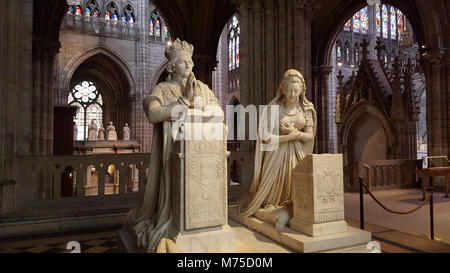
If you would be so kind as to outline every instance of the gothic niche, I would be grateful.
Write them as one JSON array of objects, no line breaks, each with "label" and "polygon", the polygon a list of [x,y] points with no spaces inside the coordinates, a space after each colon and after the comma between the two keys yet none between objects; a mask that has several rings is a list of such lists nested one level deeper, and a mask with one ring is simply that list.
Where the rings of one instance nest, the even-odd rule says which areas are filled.
[{"label": "gothic niche", "polygon": [[402,63],[396,56],[390,64],[385,62],[384,55],[385,47],[381,45],[381,40],[377,41],[377,60],[368,59],[368,42],[364,39],[361,45],[361,61],[358,72],[344,81],[343,73],[339,70],[335,120],[337,124],[339,141],[341,151],[344,155],[344,164],[348,165],[354,162],[363,162],[369,160],[402,159],[415,159],[417,151],[416,142],[416,126],[419,110],[416,95],[413,89],[412,78],[413,74],[417,72],[418,67],[412,64],[412,59]]}]

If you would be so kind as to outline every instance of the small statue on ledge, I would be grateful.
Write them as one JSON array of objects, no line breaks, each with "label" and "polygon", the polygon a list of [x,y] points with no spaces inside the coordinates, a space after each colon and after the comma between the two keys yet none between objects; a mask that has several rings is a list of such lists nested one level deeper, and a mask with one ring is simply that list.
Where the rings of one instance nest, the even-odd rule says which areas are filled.
[{"label": "small statue on ledge", "polygon": [[125,125],[123,129],[123,140],[130,140],[130,127],[128,127],[128,123],[125,123]]},{"label": "small statue on ledge", "polygon": [[95,125],[95,120],[91,120],[91,124],[88,127],[88,141],[97,141],[98,139],[97,132],[98,128],[96,124]]},{"label": "small statue on ledge", "polygon": [[105,140],[105,130],[102,125],[99,129],[98,134],[98,140],[103,141]]},{"label": "small statue on ledge", "polygon": [[114,126],[112,121],[110,121],[109,124],[106,129],[107,131],[107,139],[108,141],[113,140],[117,140],[117,135],[116,131],[115,126]]}]

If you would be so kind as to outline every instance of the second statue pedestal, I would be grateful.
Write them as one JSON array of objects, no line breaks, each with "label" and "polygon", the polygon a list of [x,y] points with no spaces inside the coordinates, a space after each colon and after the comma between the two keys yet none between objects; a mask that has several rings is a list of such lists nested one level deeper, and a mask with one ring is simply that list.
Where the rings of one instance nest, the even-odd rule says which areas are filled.
[{"label": "second statue pedestal", "polygon": [[293,217],[290,221],[290,227],[293,229],[314,237],[344,232],[347,231],[347,224],[344,220],[344,199],[343,176],[343,160],[341,154],[310,154],[303,159],[294,170],[292,176],[292,187]]}]

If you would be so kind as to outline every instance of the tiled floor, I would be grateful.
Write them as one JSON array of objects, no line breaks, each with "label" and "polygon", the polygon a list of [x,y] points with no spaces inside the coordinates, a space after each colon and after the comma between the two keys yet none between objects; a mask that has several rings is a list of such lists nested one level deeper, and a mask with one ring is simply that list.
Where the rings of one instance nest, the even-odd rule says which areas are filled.
[{"label": "tiled floor", "polygon": [[70,233],[54,236],[42,236],[30,238],[24,238],[6,239],[0,240],[0,253],[68,253],[72,251],[66,249],[69,242],[72,241],[76,241],[80,243],[80,251],[83,253],[114,253],[118,252],[117,243],[117,233],[119,228],[110,229],[99,231],[90,231],[74,233]]}]

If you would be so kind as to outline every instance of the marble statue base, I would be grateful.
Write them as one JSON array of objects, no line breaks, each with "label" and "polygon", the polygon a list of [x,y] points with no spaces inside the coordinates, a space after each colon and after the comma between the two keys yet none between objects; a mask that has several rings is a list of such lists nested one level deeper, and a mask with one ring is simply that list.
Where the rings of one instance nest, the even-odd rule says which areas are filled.
[{"label": "marble statue base", "polygon": [[343,169],[343,159],[341,154],[309,154],[301,161],[293,171],[292,176],[292,190],[293,216],[290,222],[290,228],[304,233],[313,237],[344,232],[347,230],[347,225],[344,219],[344,192]]},{"label": "marble statue base", "polygon": [[293,229],[315,237],[344,232],[346,232],[348,227],[346,221],[342,220],[325,223],[320,223],[316,224],[301,220],[301,219],[292,218],[290,221],[289,226]]},{"label": "marble statue base", "polygon": [[176,244],[180,250],[184,253],[211,253],[230,252],[234,252],[236,248],[234,237],[234,233],[229,225],[224,225],[216,228],[206,229],[202,231],[188,232],[183,234],[179,234],[176,239]]},{"label": "marble statue base", "polygon": [[282,245],[302,253],[312,253],[316,252],[333,253],[368,253],[371,251],[367,249],[367,245],[371,240],[371,233],[369,232],[348,226],[345,232],[313,237],[301,232],[292,229],[288,227],[284,227],[281,231],[277,230],[273,224],[262,221],[254,217],[246,217],[238,215],[236,207],[230,207],[228,213],[230,218],[257,232],[262,234],[276,241]]},{"label": "marble statue base", "polygon": [[[240,248],[243,250],[242,243],[237,242],[232,228],[228,225],[224,225],[219,227],[197,230],[193,232],[186,232],[178,235],[175,241],[176,245],[180,252],[185,253],[221,253],[238,252]],[[148,250],[142,247],[138,247],[136,243],[137,241],[136,235],[127,227],[122,227],[118,235],[118,241],[119,251],[125,253],[146,253]]]}]

